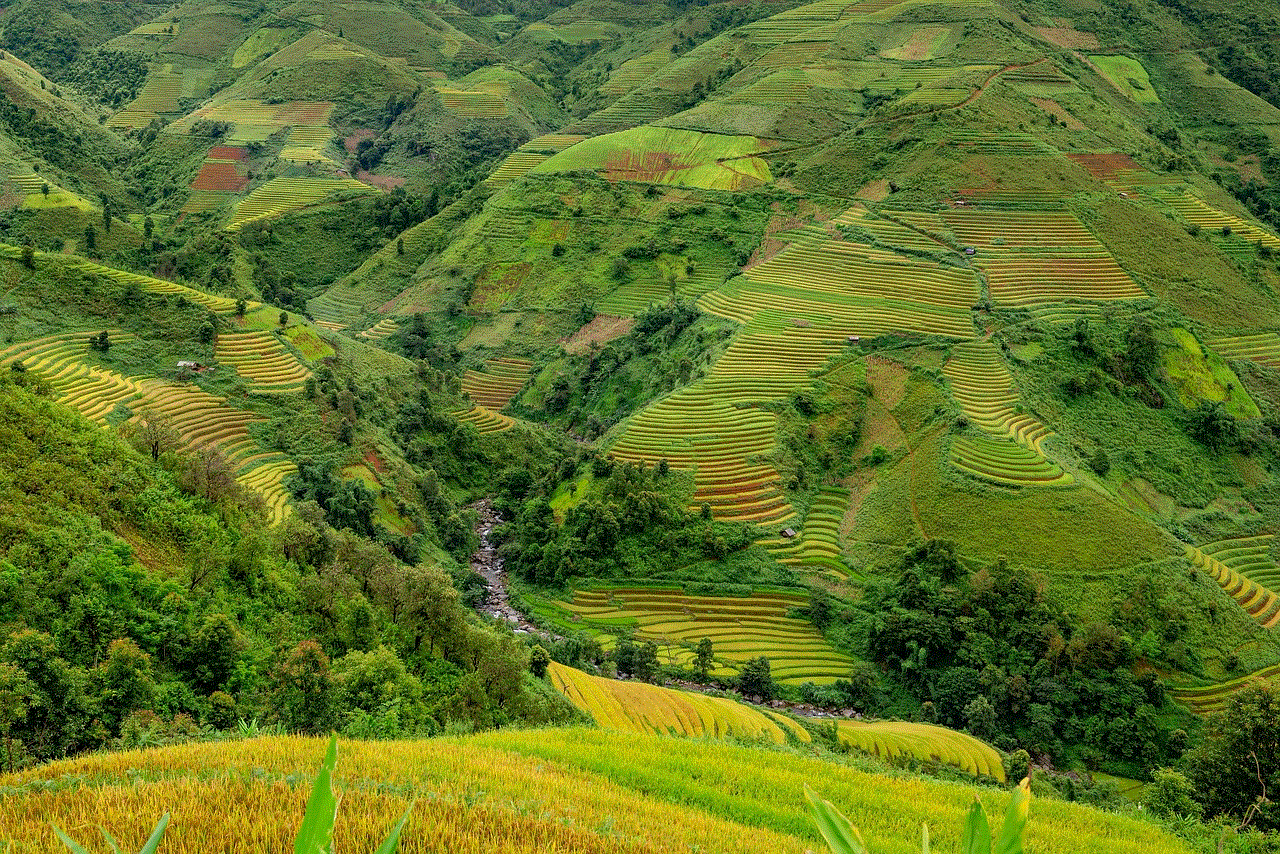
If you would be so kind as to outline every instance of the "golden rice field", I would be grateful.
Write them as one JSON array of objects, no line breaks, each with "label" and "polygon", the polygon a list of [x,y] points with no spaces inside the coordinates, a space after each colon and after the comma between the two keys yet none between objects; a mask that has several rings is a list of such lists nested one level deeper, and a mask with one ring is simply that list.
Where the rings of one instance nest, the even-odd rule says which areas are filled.
[{"label": "golden rice field", "polygon": [[573,705],[590,715],[601,728],[664,735],[755,738],[784,744],[790,737],[803,742],[811,741],[811,737],[804,727],[784,716],[768,713],[730,699],[714,697],[637,682],[603,678],[552,661],[548,671],[551,682]]},{"label": "golden rice field", "polygon": [[527,382],[532,365],[528,360],[512,357],[503,357],[490,360],[485,363],[483,371],[468,370],[464,373],[461,383],[462,389],[479,406],[495,412],[505,407]]},{"label": "golden rice field", "polygon": [[[1253,580],[1233,565],[1249,558],[1240,556],[1235,547],[1239,540],[1225,540],[1220,543],[1211,543],[1198,548],[1188,544],[1184,550],[1193,566],[1205,572],[1241,607],[1266,630],[1280,624],[1280,599],[1270,587]],[[1274,575],[1268,573],[1267,584],[1275,584]]]},{"label": "golden rice field", "polygon": [[[472,736],[393,742],[340,741],[335,786],[342,795],[335,828],[335,851],[372,851],[412,801],[416,801],[399,848],[405,854],[684,854],[797,854],[822,848],[803,795],[806,783],[838,805],[861,829],[878,854],[918,854],[920,824],[927,821],[936,851],[958,850],[963,819],[976,795],[989,815],[1002,814],[1009,800],[1006,791],[903,775],[867,772],[817,756],[703,739],[679,740],[637,732],[579,729],[501,731]],[[59,851],[50,820],[84,841],[98,838],[97,825],[107,826],[125,850],[138,850],[160,813],[173,813],[161,851],[171,854],[241,853],[288,850],[328,738],[274,737],[98,755],[54,763],[17,774],[0,775],[0,838],[12,839],[18,850]],[[1186,843],[1152,824],[1069,802],[1032,800],[1027,835],[1028,850],[1044,854],[1190,854]]]},{"label": "golden rice field", "polygon": [[1209,340],[1208,345],[1226,360],[1248,359],[1270,367],[1280,367],[1280,334],[1273,332],[1263,332],[1236,336],[1227,336]]},{"label": "golden rice field", "polygon": [[301,390],[305,381],[311,374],[310,369],[299,361],[295,355],[287,350],[274,334],[262,331],[243,333],[223,333],[218,335],[215,350],[215,358],[220,363],[233,367],[238,374],[253,384],[254,391],[279,392],[291,392]]},{"label": "golden rice field", "polygon": [[825,485],[812,500],[797,535],[792,539],[781,538],[761,542],[779,562],[800,570],[809,569],[835,573],[841,576],[847,575],[847,568],[841,559],[843,550],[840,541],[840,530],[850,499],[849,489]]},{"label": "golden rice field", "polygon": [[315,205],[343,194],[375,192],[369,186],[353,179],[339,178],[297,177],[289,178],[276,178],[256,188],[238,204],[235,212],[227,226],[229,231],[237,231],[246,224]]},{"label": "golden rice field", "polygon": [[1187,688],[1169,688],[1169,694],[1176,700],[1182,703],[1195,713],[1205,715],[1225,709],[1232,696],[1241,689],[1253,684],[1273,684],[1280,673],[1280,664],[1276,664],[1238,678],[1211,685]]},{"label": "golden rice field", "polygon": [[[774,679],[794,685],[807,681],[824,684],[849,675],[853,660],[833,648],[808,620],[787,616],[788,610],[808,605],[805,596],[783,593],[757,593],[750,596],[705,596],[686,594],[679,588],[619,588],[577,589],[571,601],[542,600],[540,604],[560,623],[576,622],[599,631],[611,628],[632,628],[639,639],[651,640],[659,645],[659,658],[686,665],[692,661],[693,647],[704,637],[712,640],[716,664],[711,673],[731,676],[743,662],[762,655],[769,658]],[[602,645],[612,646],[613,637],[601,636]]]},{"label": "golden rice field", "polygon": [[455,418],[474,425],[480,434],[503,432],[511,429],[515,426],[516,420],[478,405],[470,408],[452,413]]},{"label": "golden rice field", "polygon": [[[241,485],[262,495],[273,522],[280,522],[288,513],[289,493],[283,481],[296,470],[292,462],[277,452],[264,452],[248,432],[247,425],[263,419],[257,414],[233,407],[222,397],[208,393],[192,385],[171,383],[152,377],[131,377],[95,364],[88,357],[87,340],[96,330],[59,334],[12,345],[0,351],[0,367],[21,361],[27,370],[48,380],[58,401],[72,407],[104,427],[118,407],[127,407],[131,420],[148,410],[167,417],[184,450],[211,448],[223,454]],[[133,337],[118,331],[107,330],[115,345],[128,343]]]},{"label": "golden rice field", "polygon": [[994,748],[968,734],[930,724],[895,721],[873,721],[838,720],[836,724],[840,741],[852,748],[886,759],[913,759],[938,762],[952,766],[976,776],[991,777],[1003,782],[1006,776],[1000,755]]},{"label": "golden rice field", "polygon": [[1009,436],[1036,454],[1040,454],[1042,443],[1054,433],[1035,417],[1023,411],[1012,377],[995,346],[987,340],[961,343],[953,347],[943,371],[953,396],[963,412],[976,427],[998,436]]}]

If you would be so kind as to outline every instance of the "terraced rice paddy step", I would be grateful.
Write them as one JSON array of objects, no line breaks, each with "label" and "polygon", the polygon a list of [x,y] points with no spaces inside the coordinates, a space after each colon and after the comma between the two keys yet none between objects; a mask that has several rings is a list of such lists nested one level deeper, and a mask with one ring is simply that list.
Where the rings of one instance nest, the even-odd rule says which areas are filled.
[{"label": "terraced rice paddy step", "polygon": [[227,227],[228,231],[237,231],[246,224],[315,205],[325,201],[352,194],[367,194],[375,191],[367,185],[353,179],[340,178],[293,177],[279,177],[256,188],[240,203]]},{"label": "terraced rice paddy step", "polygon": [[1274,368],[1280,368],[1280,335],[1272,331],[1245,335],[1224,337],[1208,340],[1209,346],[1227,360],[1247,359]]},{"label": "terraced rice paddy step", "polygon": [[737,737],[768,740],[785,744],[789,735],[806,743],[812,739],[804,727],[785,717],[765,712],[727,698],[719,698],[637,682],[601,678],[553,661],[547,669],[551,682],[573,705],[590,715],[599,727],[626,731],[698,737]]},{"label": "terraced rice paddy step", "polygon": [[990,777],[1005,782],[1005,773],[1001,757],[994,748],[968,734],[929,724],[897,721],[880,721],[872,722],[841,720],[836,723],[838,736],[842,742],[855,749],[886,759],[912,759],[940,762],[977,776]]},{"label": "terraced rice paddy step", "polygon": [[893,214],[877,215],[873,214],[864,207],[858,206],[850,209],[832,220],[832,225],[852,227],[867,232],[877,243],[891,247],[901,247],[917,251],[936,252],[946,248],[940,240],[932,238],[918,230],[891,218]]},{"label": "terraced rice paddy step", "polygon": [[462,390],[470,396],[480,407],[496,412],[504,408],[528,381],[532,364],[527,360],[516,358],[498,358],[486,362],[484,371],[467,370],[462,377]]},{"label": "terraced rice paddy step", "polygon": [[951,450],[951,462],[953,466],[970,475],[1005,486],[1016,487],[1061,487],[1074,485],[1074,478],[1055,464],[1034,451],[1008,440],[980,437],[961,437],[954,440]]},{"label": "terraced rice paddy step", "polygon": [[1224,710],[1227,706],[1232,696],[1240,690],[1254,684],[1273,684],[1280,675],[1280,664],[1275,664],[1244,676],[1213,685],[1191,688],[1169,688],[1169,694],[1176,700],[1184,704],[1194,713],[1204,715]]},{"label": "terraced rice paddy step", "polygon": [[474,425],[481,434],[500,432],[508,430],[515,426],[515,420],[509,417],[480,406],[475,406],[469,409],[453,413],[454,417]]},{"label": "terraced rice paddy step", "polygon": [[1246,220],[1213,207],[1191,193],[1178,193],[1171,191],[1155,191],[1152,196],[1171,208],[1187,222],[1212,232],[1222,233],[1224,228],[1229,230],[1229,233],[1250,243],[1259,243],[1272,249],[1280,249],[1280,238]]},{"label": "terraced rice paddy step", "polygon": [[[747,597],[694,596],[677,589],[625,588],[606,588],[576,591],[571,602],[554,602],[555,606],[583,621],[584,625],[598,627],[633,625],[637,636],[659,644],[660,655],[687,665],[692,659],[692,648],[704,637],[712,640],[719,674],[727,676],[748,659],[763,655],[769,658],[774,678],[792,685],[807,681],[826,683],[848,676],[853,660],[834,649],[808,621],[787,616],[788,609],[807,606],[807,599],[796,594],[762,593]],[[611,638],[604,636],[602,643],[611,644]]]},{"label": "terraced rice paddy step", "polygon": [[545,154],[518,150],[507,157],[484,181],[486,185],[495,188],[503,187],[522,177],[535,167],[549,159],[549,155]]},{"label": "terraced rice paddy step", "polygon": [[251,382],[255,391],[282,392],[300,391],[311,373],[310,369],[299,361],[272,333],[264,332],[219,334],[215,349],[215,357],[218,362],[234,367],[238,374]]},{"label": "terraced rice paddy step", "polygon": [[394,333],[399,327],[399,323],[395,318],[387,317],[380,320],[373,326],[359,333],[360,336],[372,340],[384,340]]},{"label": "terraced rice paddy step", "polygon": [[1043,442],[1054,433],[1032,415],[1022,412],[1019,398],[1013,387],[1013,378],[1004,364],[997,349],[988,341],[975,341],[955,345],[943,370],[953,396],[971,422],[980,429],[998,436],[1008,435],[1039,456]]},{"label": "terraced rice paddy step", "polygon": [[[1272,628],[1280,623],[1280,598],[1269,588],[1252,580],[1226,562],[1239,558],[1228,545],[1232,540],[1218,543],[1212,543],[1200,548],[1186,546],[1184,550],[1192,565],[1203,570],[1256,621],[1265,628]],[[1223,554],[1227,561],[1217,559],[1213,552]]]},{"label": "terraced rice paddy step", "polygon": [[[116,283],[134,285],[145,291],[156,293],[177,295],[193,303],[200,304],[216,312],[229,312],[235,308],[237,302],[229,297],[215,295],[169,281],[108,267],[84,260],[72,261],[70,266],[87,273],[100,276]],[[49,257],[42,253],[37,253],[37,257]],[[61,261],[62,256],[52,256]]]},{"label": "terraced rice paddy step", "polygon": [[[108,424],[108,417],[120,406],[129,407],[135,418],[148,409],[168,418],[184,450],[212,448],[223,454],[240,483],[262,494],[274,524],[282,520],[289,512],[283,479],[296,470],[291,462],[279,453],[263,451],[247,432],[247,425],[264,419],[259,415],[232,407],[226,400],[192,386],[172,384],[152,377],[131,377],[89,362],[88,338],[100,330],[60,334],[12,345],[0,352],[0,368],[20,360],[26,368],[49,382],[58,400],[72,407],[101,425]],[[132,335],[108,329],[109,338],[117,345],[133,340]]]}]

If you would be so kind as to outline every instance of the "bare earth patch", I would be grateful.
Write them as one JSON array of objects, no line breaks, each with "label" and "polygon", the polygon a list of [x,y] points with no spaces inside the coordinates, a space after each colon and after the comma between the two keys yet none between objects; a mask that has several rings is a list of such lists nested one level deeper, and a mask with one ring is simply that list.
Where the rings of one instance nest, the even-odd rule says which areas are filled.
[{"label": "bare earth patch", "polygon": [[1036,33],[1046,41],[1064,48],[1074,50],[1097,50],[1100,46],[1096,36],[1091,33],[1076,30],[1070,27],[1060,26],[1058,27],[1040,27],[1034,28]]},{"label": "bare earth patch", "polygon": [[372,129],[357,129],[349,136],[344,141],[344,146],[348,154],[355,154],[361,140],[375,138],[376,134]]},{"label": "bare earth patch", "polygon": [[856,198],[875,202],[883,201],[890,194],[889,179],[876,179],[869,182],[859,189],[855,196]]},{"label": "bare earth patch", "polygon": [[1054,100],[1050,98],[1038,97],[1031,97],[1030,100],[1046,113],[1053,115],[1069,130],[1081,130],[1085,127],[1079,120]]},{"label": "bare earth patch", "polygon": [[599,315],[560,342],[567,353],[578,354],[588,351],[592,344],[603,344],[627,334],[634,326],[635,318],[609,315]]},{"label": "bare earth patch", "polygon": [[360,169],[356,174],[356,179],[371,186],[377,187],[386,191],[402,186],[406,183],[406,179],[402,177],[376,175]]}]

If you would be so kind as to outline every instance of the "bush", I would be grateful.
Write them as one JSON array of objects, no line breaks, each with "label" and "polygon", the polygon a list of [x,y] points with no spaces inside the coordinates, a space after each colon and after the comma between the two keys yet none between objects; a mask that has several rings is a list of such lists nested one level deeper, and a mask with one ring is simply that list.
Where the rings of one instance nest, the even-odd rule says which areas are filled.
[{"label": "bush", "polygon": [[1203,808],[1195,799],[1194,785],[1183,774],[1175,770],[1165,768],[1157,770],[1153,775],[1152,781],[1146,788],[1143,803],[1153,814],[1167,818],[1178,816],[1199,818]]}]

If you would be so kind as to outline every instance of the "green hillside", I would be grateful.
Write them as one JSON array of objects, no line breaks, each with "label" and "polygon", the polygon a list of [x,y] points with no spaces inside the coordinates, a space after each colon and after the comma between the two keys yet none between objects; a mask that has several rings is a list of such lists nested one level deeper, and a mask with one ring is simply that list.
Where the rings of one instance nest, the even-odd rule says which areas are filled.
[{"label": "green hillside", "polygon": [[[1186,815],[1185,839],[1197,841],[1219,812],[1268,833],[1280,763],[1249,709],[1268,709],[1280,660],[1280,148],[1280,11],[1200,0],[1124,3],[883,0],[462,3],[191,0],[178,4],[0,0],[0,386],[13,446],[0,488],[14,519],[0,526],[0,694],[17,712],[0,716],[0,767],[34,766],[84,751],[225,736],[237,727],[392,738],[590,719],[643,731],[728,734],[856,751],[946,776],[960,770],[998,779],[1029,761],[1056,794],[1107,801],[1088,780],[1114,777],[1157,815]],[[113,667],[141,671],[136,692],[112,689]],[[215,640],[224,657],[215,674],[199,662]],[[61,437],[70,455],[43,455],[44,435]]]}]

